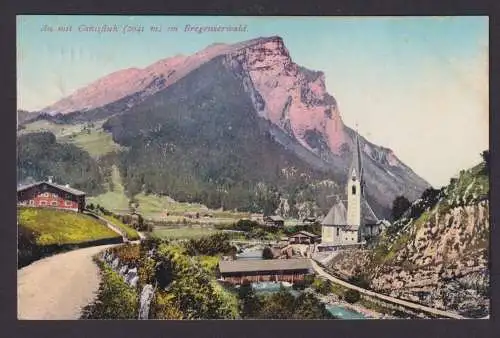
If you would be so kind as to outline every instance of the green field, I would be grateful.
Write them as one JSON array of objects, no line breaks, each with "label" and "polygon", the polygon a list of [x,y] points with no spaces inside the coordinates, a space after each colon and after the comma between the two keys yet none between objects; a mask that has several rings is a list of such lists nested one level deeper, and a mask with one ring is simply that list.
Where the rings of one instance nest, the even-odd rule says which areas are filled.
[{"label": "green field", "polygon": [[152,236],[157,238],[168,239],[194,239],[213,234],[214,234],[220,231],[214,229],[208,228],[190,228],[186,227],[182,228],[173,228],[159,227],[155,227],[153,230]]},{"label": "green field", "polygon": [[[201,212],[209,210],[204,205],[193,203],[183,203],[177,202],[166,196],[140,193],[134,197],[139,205],[137,210],[144,218],[176,224],[182,224],[184,219],[184,213],[189,212]],[[87,198],[87,203],[97,204],[117,214],[129,212],[129,198],[125,195],[125,191],[123,186],[118,167],[113,164],[111,175],[111,179],[113,183],[113,190],[97,196]],[[249,217],[249,213],[239,213],[228,211],[210,211],[214,218],[206,219],[187,219],[191,223],[220,223],[229,224],[241,218]]]},{"label": "green field", "polygon": [[50,122],[46,120],[38,120],[40,121],[35,121],[28,124],[24,125],[25,129],[18,131],[19,134],[23,134],[35,132],[47,131],[52,133],[57,137],[55,138],[65,137],[82,132],[83,125],[81,124],[74,125],[66,124],[57,124]]},{"label": "green field", "polygon": [[127,239],[132,240],[136,240],[140,239],[139,235],[136,230],[120,221],[120,220],[112,216],[101,215],[101,218],[102,217],[108,220],[114,225],[124,232]]},{"label": "green field", "polygon": [[18,210],[18,220],[19,226],[26,228],[34,232],[36,237],[36,244],[40,245],[63,244],[72,244],[103,239],[122,237],[93,218],[89,216],[74,212],[50,209],[20,207]]},{"label": "green field", "polygon": [[113,165],[111,174],[111,178],[113,183],[113,190],[97,196],[91,196],[87,197],[87,204],[91,203],[95,205],[99,204],[101,206],[115,213],[125,213],[129,211],[129,200],[125,194],[120,175],[119,170],[117,166]]},{"label": "green field", "polygon": [[91,130],[90,133],[85,132],[81,132],[72,136],[68,137],[61,138],[60,141],[65,142],[71,143],[87,151],[92,157],[96,158],[111,152],[116,151],[122,149],[119,145],[112,140],[112,135],[108,133],[101,130]]},{"label": "green field", "polygon": [[24,125],[25,129],[18,132],[21,134],[34,132],[47,131],[52,132],[56,137],[59,142],[71,143],[87,151],[92,157],[96,158],[111,152],[122,149],[122,147],[113,141],[111,134],[104,131],[102,127],[104,120],[94,122],[90,125],[86,124],[56,124],[45,120],[41,120]]}]

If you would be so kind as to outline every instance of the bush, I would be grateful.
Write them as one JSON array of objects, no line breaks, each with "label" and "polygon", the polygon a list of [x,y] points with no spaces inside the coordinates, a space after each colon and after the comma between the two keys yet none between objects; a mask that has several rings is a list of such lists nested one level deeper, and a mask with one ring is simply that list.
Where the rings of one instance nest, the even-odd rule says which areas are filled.
[{"label": "bush", "polygon": [[103,262],[99,262],[102,278],[99,289],[97,299],[92,303],[83,309],[82,319],[136,319],[138,315],[139,305],[139,296],[133,288],[129,287],[119,274],[106,267]]},{"label": "bush", "polygon": [[360,293],[356,290],[349,289],[345,291],[344,296],[344,300],[351,304],[355,303],[359,301],[361,297],[360,298]]},{"label": "bush", "polygon": [[265,247],[263,250],[262,255],[262,259],[267,260],[275,258],[271,248],[269,247]]},{"label": "bush", "polygon": [[407,198],[403,196],[397,196],[393,202],[392,213],[392,217],[394,221],[399,219],[404,213],[411,205],[411,204]]},{"label": "bush", "polygon": [[368,279],[366,275],[361,273],[359,273],[349,278],[348,282],[357,286],[365,289],[369,289],[370,288],[370,284]]},{"label": "bush", "polygon": [[325,279],[316,278],[313,282],[312,285],[313,289],[319,293],[325,295],[329,293],[330,293],[332,287],[330,281]]},{"label": "bush", "polygon": [[230,243],[229,239],[229,235],[225,233],[218,233],[213,235],[207,236],[197,239],[192,239],[185,243],[185,247],[188,254],[192,256],[203,255],[212,256],[220,254],[234,254],[234,247]]}]

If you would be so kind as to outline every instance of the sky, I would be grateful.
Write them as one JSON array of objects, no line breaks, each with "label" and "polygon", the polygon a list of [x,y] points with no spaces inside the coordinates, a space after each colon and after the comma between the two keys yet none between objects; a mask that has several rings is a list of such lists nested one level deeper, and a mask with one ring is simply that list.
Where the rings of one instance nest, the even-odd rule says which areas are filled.
[{"label": "sky", "polygon": [[[35,110],[44,108],[104,75],[124,68],[144,67],[161,59],[180,54],[189,55],[213,43],[232,43],[265,36],[281,36],[294,62],[310,69],[325,72],[327,91],[336,98],[343,122],[353,128],[357,123],[359,132],[371,142],[392,149],[400,159],[435,187],[446,185],[460,170],[469,168],[480,161],[480,152],[488,148],[489,126],[488,17],[271,17],[141,16],[46,16],[17,16],[17,45],[18,109]],[[205,32],[185,31],[186,25],[197,26],[215,25],[228,26],[241,26],[245,31],[231,32]],[[117,25],[118,32],[89,32],[87,28],[105,25]],[[151,32],[150,26],[161,27],[161,31]],[[71,31],[57,31],[58,27],[70,27]],[[137,27],[136,31],[128,31],[125,27]]]}]

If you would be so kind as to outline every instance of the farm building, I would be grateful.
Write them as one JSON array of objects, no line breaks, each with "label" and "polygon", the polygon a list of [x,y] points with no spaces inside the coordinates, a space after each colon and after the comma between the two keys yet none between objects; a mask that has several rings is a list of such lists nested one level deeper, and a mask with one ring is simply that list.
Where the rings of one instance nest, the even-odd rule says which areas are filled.
[{"label": "farm building", "polygon": [[313,244],[319,241],[320,241],[320,236],[311,233],[306,231],[299,231],[299,232],[293,235],[289,236],[288,240],[289,244]]},{"label": "farm building", "polygon": [[67,185],[63,186],[52,182],[50,178],[45,182],[39,182],[17,188],[17,201],[18,205],[37,207],[50,207],[59,209],[74,210],[72,211],[82,212],[85,207],[85,192],[72,188]]},{"label": "farm building", "polygon": [[264,221],[267,226],[282,227],[284,227],[284,219],[280,216],[272,215],[274,216],[268,216],[264,217]]},{"label": "farm building", "polygon": [[219,278],[224,281],[233,284],[241,284],[245,279],[251,282],[268,281],[284,281],[291,282],[303,280],[305,276],[313,273],[312,267],[310,263],[309,259],[273,259],[269,260],[244,260],[222,261],[219,262],[218,270]]}]

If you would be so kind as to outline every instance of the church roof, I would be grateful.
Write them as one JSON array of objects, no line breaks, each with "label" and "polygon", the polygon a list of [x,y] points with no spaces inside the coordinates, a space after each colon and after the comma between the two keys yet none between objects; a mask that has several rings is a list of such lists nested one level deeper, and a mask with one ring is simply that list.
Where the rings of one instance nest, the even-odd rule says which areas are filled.
[{"label": "church roof", "polygon": [[[341,201],[337,201],[330,210],[326,216],[321,223],[323,225],[338,225],[347,226],[347,209]],[[379,220],[369,205],[365,198],[361,197],[361,218],[362,224],[376,224]],[[358,228],[358,225],[350,225],[350,228],[354,227]]]},{"label": "church roof", "polygon": [[378,222],[379,220],[369,205],[367,201],[363,196],[361,199],[361,216],[363,224],[374,224]]},{"label": "church roof", "polygon": [[343,201],[337,201],[330,210],[327,215],[323,220],[321,224],[324,225],[346,225],[347,223],[347,212],[346,208],[342,202]]}]

